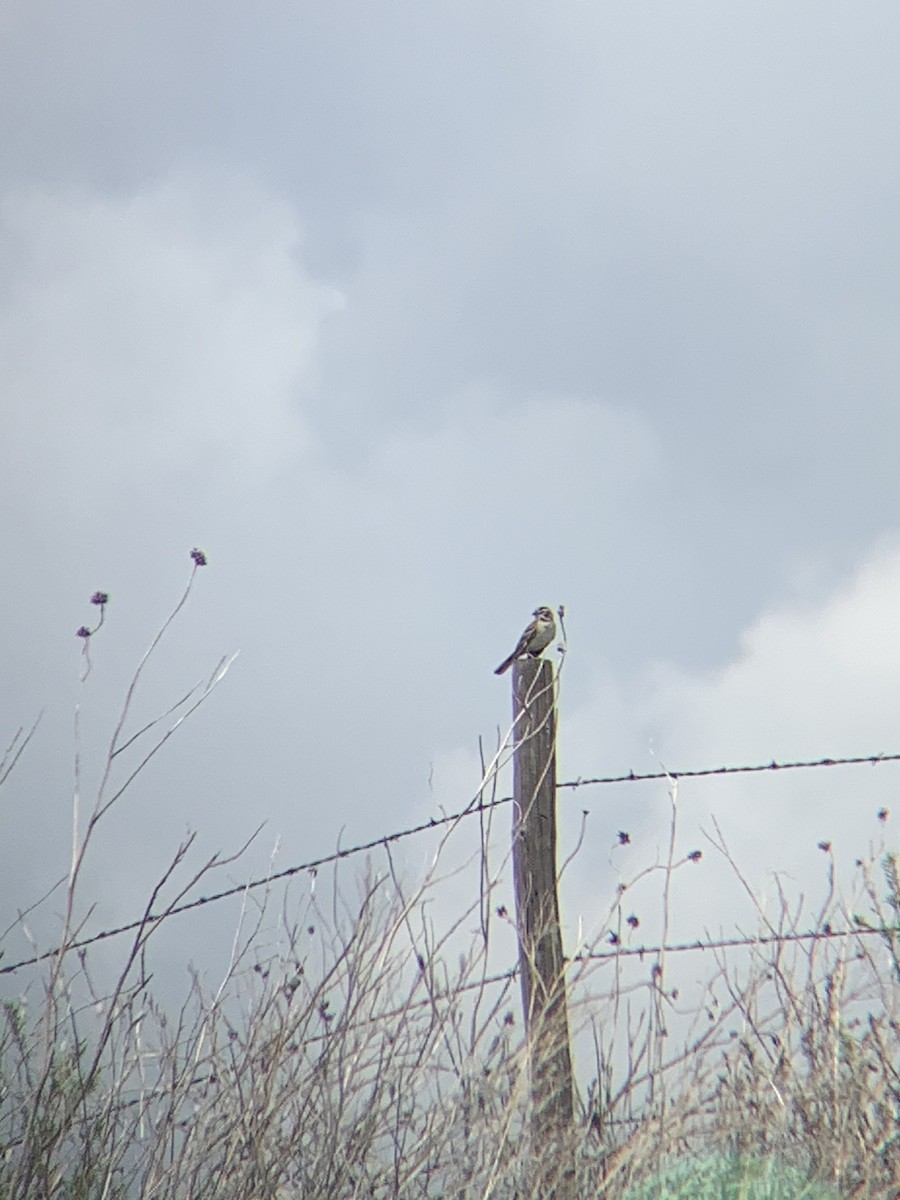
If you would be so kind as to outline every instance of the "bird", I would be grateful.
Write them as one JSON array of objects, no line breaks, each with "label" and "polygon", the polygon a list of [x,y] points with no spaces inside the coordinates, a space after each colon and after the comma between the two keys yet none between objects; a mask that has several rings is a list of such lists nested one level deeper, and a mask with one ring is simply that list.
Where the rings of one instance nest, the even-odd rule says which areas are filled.
[{"label": "bird", "polygon": [[542,606],[533,611],[534,619],[523,632],[513,652],[495,670],[495,674],[500,675],[506,672],[515,660],[527,655],[536,659],[556,637],[556,626],[553,612],[548,606]]}]

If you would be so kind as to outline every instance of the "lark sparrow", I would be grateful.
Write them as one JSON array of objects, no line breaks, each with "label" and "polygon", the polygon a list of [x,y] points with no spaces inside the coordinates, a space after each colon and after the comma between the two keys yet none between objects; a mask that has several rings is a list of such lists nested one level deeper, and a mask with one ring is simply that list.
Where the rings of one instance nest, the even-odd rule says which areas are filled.
[{"label": "lark sparrow", "polygon": [[505,673],[516,659],[526,656],[537,658],[556,637],[556,625],[552,610],[544,605],[533,612],[534,619],[523,632],[513,653],[496,668],[495,673],[499,675]]}]

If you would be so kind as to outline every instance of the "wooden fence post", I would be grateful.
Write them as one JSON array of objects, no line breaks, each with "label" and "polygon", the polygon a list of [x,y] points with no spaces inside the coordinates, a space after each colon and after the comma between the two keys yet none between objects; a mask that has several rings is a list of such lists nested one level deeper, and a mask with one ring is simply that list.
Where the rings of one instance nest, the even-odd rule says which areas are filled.
[{"label": "wooden fence post", "polygon": [[559,916],[556,868],[556,713],[553,665],[547,660],[525,659],[515,661],[513,676],[513,704],[516,743],[514,755],[513,855],[521,985],[529,1059],[531,1095],[531,1143],[536,1172],[534,1194],[544,1200],[569,1200],[574,1194],[575,1178],[572,1154],[573,1084],[566,1001],[566,979]]}]

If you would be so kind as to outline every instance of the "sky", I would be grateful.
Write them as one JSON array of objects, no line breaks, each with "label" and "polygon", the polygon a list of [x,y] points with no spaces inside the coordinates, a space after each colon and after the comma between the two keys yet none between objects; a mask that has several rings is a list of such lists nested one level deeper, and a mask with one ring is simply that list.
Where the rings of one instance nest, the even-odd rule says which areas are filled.
[{"label": "sky", "polygon": [[[52,7],[6,0],[0,14],[0,544],[7,582],[0,595],[0,744],[42,715],[37,732],[0,793],[3,928],[69,869],[76,750],[84,821],[129,679],[189,580],[193,546],[208,555],[184,607],[143,673],[129,729],[160,713],[227,655],[239,653],[220,686],[156,756],[98,830],[84,869],[86,931],[131,918],[187,830],[196,863],[263,830],[225,882],[317,857],[465,807],[479,785],[478,738],[489,748],[509,721],[509,683],[492,675],[538,604],[565,605],[567,645],[560,697],[560,778],[900,751],[900,472],[900,298],[898,9],[891,3],[602,3],[597,0],[217,4],[92,0]],[[897,789],[896,765],[679,784],[678,846],[707,854],[678,899],[677,935],[753,925],[742,888],[725,888],[706,834],[714,815],[752,888],[766,898],[784,877],[805,897],[823,888],[823,838],[853,895],[853,861],[897,844],[897,815],[877,820]],[[586,840],[563,880],[562,912],[570,947],[606,912],[616,881],[666,851],[671,800],[662,784],[578,790],[560,795],[561,849],[570,850],[587,809]],[[172,968],[231,936],[232,913],[168,947]],[[110,595],[86,680],[78,627],[98,620],[89,597],[100,588]],[[61,905],[56,893],[30,924],[40,945],[51,944]],[[428,855],[411,840],[400,861],[413,877]],[[620,856],[610,851],[621,828],[633,839]],[[18,929],[6,953],[28,952]]]}]

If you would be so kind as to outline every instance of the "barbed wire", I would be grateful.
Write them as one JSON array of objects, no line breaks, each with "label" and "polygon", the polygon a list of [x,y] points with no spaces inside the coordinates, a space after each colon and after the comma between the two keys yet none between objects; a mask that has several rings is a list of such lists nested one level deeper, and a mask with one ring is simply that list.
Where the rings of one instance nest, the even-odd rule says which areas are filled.
[{"label": "barbed wire", "polygon": [[145,929],[162,920],[264,887],[303,873],[315,873],[322,867],[373,849],[389,845],[411,836],[447,825],[478,812],[484,812],[510,802],[513,797],[503,797],[472,808],[438,818],[431,818],[426,822],[350,847],[269,874],[169,908],[163,913],[151,913],[120,926],[98,932],[90,937],[76,940],[65,947],[56,947],[6,966],[0,965],[0,975],[11,974],[22,968],[50,959],[64,949],[68,952],[82,949],[94,943],[140,929]]},{"label": "barbed wire", "polygon": [[[826,940],[876,934],[896,937],[900,930],[864,926],[849,929],[813,931],[716,939],[708,942],[699,941],[635,947],[616,946],[604,951],[573,955],[565,959],[565,967],[570,968],[588,960],[614,959],[632,956],[646,957],[669,953],[704,951],[741,947],[750,948],[777,943]],[[410,999],[400,1006],[339,1026],[341,1035],[352,1034],[399,1017],[405,1020],[416,1010],[427,1009],[434,1011],[437,1005],[451,1004],[466,993],[483,991],[500,983],[507,989],[520,973],[520,967],[516,965],[504,971],[483,975],[444,989],[428,989],[428,995],[414,1000]],[[141,1094],[124,1100],[117,1107],[123,1111],[169,1095],[167,1091],[156,1089],[142,1090]],[[336,1029],[327,1029],[302,1038],[303,1047],[330,1042],[336,1035]],[[591,993],[572,997],[573,1006],[579,1008],[611,999],[606,993]],[[188,1080],[186,1087],[190,1091],[216,1082],[217,1072],[211,1071]],[[623,1117],[610,1120],[613,1125],[630,1125],[640,1121],[639,1117]],[[660,987],[655,968],[647,985]],[[504,1025],[513,1024],[512,1011],[508,1010],[502,1019]],[[664,1069],[668,1069],[682,1057],[680,1052]]]},{"label": "barbed wire", "polygon": [[[649,957],[663,954],[755,947],[783,943],[829,940],[867,935],[900,936],[900,926],[896,929],[864,925],[853,929],[811,931],[717,939],[706,942],[699,941],[634,947],[612,947],[607,950],[567,956],[564,961],[566,969],[587,961],[613,960],[625,957]],[[414,1011],[453,1001],[465,994],[500,984],[509,985],[520,973],[519,964],[508,969],[463,982],[451,988],[432,991],[422,998],[408,1000],[402,1005],[364,1018],[344,1027],[343,1032],[354,1032],[399,1017],[406,1017]],[[327,1041],[334,1035],[331,1031],[310,1034],[304,1041],[304,1045]],[[596,993],[576,997],[578,1006],[609,998]]]},{"label": "barbed wire", "polygon": [[[615,946],[606,950],[581,953],[565,957],[564,962],[567,968],[589,961],[612,960],[625,957],[643,958],[665,954],[742,948],[747,949],[776,944],[838,939],[869,935],[900,937],[900,925],[896,928],[861,925],[850,929],[810,931],[715,939],[705,942],[699,941],[632,947]],[[401,1006],[354,1023],[346,1028],[351,1031],[442,1002],[451,1001],[463,994],[501,983],[509,983],[519,975],[521,968],[517,965],[504,971],[465,982],[455,987],[433,992],[419,1000],[411,1000]],[[599,995],[580,997],[579,1003],[604,998]],[[325,1040],[329,1035],[324,1033],[311,1036],[308,1041]]]},{"label": "barbed wire", "polygon": [[[716,939],[706,942],[699,941],[632,947],[612,946],[608,950],[574,954],[563,959],[567,969],[586,961],[613,960],[628,957],[649,957],[664,954],[756,947],[782,943],[827,940],[869,935],[895,937],[900,935],[900,929],[863,925],[850,929],[812,931]],[[382,1023],[395,1017],[406,1017],[413,1011],[452,1001],[468,993],[501,984],[508,985],[520,975],[519,964],[505,970],[475,978],[446,989],[429,990],[428,995],[346,1025],[342,1032],[353,1032]],[[332,1031],[323,1031],[304,1038],[304,1045],[327,1041],[334,1036]],[[579,1005],[609,998],[597,993],[576,997]],[[206,1080],[202,1077],[192,1081],[191,1087]]]},{"label": "barbed wire", "polygon": [[839,930],[827,928],[817,931],[795,932],[724,938],[707,941],[698,940],[671,944],[659,944],[647,946],[610,946],[608,950],[579,953],[567,959],[567,963],[613,959],[624,957],[643,957],[674,953],[741,948],[750,948],[769,945],[836,939],[870,935],[879,935],[883,937],[900,937],[900,924],[895,928],[862,924],[854,928]]},{"label": "barbed wire", "polygon": [[[390,845],[412,836],[458,822],[467,817],[485,813],[512,802],[511,795],[484,802],[471,803],[464,809],[340,850],[169,908],[163,913],[151,913],[122,925],[71,942],[0,967],[0,976],[11,974],[54,957],[60,953],[83,949],[95,943],[154,925],[161,921],[292,877],[305,872],[315,872],[320,868],[380,847]],[[582,787],[628,783],[845,766],[873,765],[900,761],[900,753],[880,753],[875,755],[778,762],[773,759],[770,763],[636,773],[578,779],[556,783],[557,790],[576,790]]]},{"label": "barbed wire", "polygon": [[[564,961],[566,969],[587,961],[613,960],[625,957],[655,957],[663,954],[756,947],[777,944],[836,939],[869,935],[896,937],[900,934],[900,925],[896,929],[864,925],[853,929],[812,931],[716,939],[706,942],[699,941],[636,947],[612,947],[607,950],[567,956]],[[452,988],[432,992],[416,1001],[411,999],[401,1006],[370,1016],[346,1026],[343,1032],[353,1032],[398,1017],[407,1017],[413,1011],[456,1000],[464,994],[499,984],[509,985],[520,973],[520,967],[516,965],[504,971],[467,981]],[[326,1041],[334,1034],[321,1031],[306,1038],[303,1045]],[[609,997],[594,994],[575,998],[579,1007]],[[658,985],[656,973],[651,979]]]},{"label": "barbed wire", "polygon": [[586,786],[660,780],[694,778],[729,775],[855,765],[877,765],[884,763],[900,761],[900,753],[882,754],[836,758],[827,757],[814,760],[803,760],[780,762],[773,760],[769,763],[683,770],[664,770],[639,774],[632,771],[620,775],[578,779],[557,783],[557,789],[575,789]]}]

